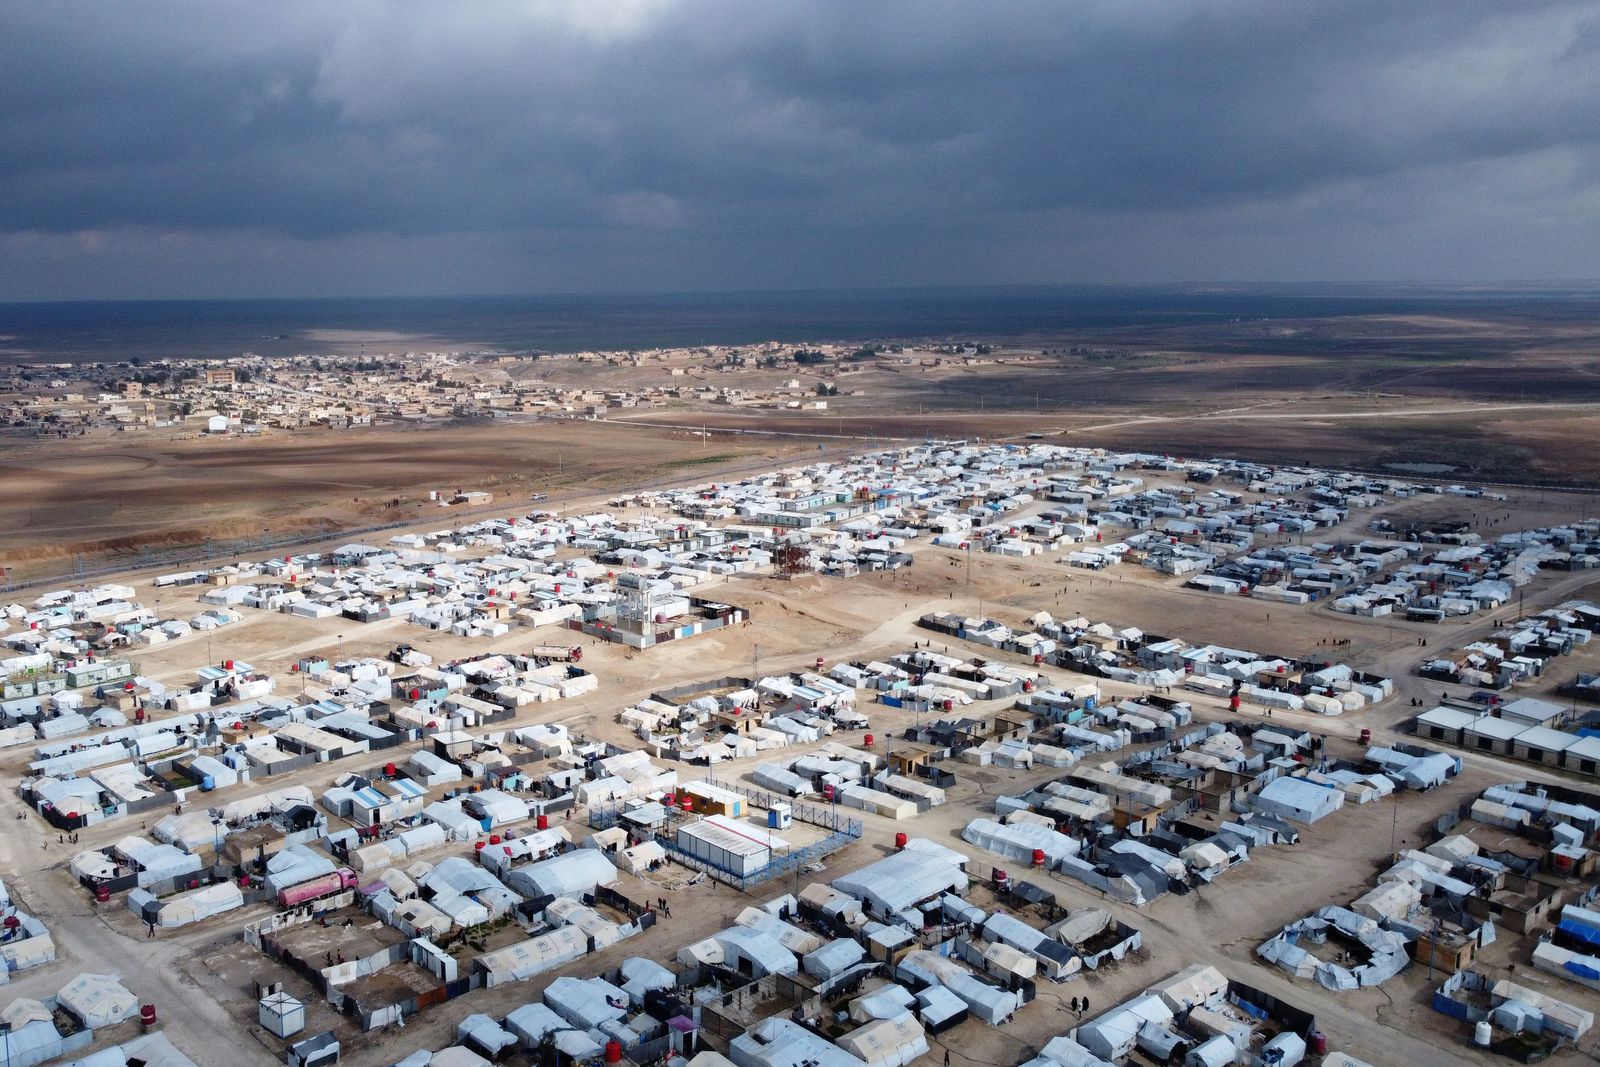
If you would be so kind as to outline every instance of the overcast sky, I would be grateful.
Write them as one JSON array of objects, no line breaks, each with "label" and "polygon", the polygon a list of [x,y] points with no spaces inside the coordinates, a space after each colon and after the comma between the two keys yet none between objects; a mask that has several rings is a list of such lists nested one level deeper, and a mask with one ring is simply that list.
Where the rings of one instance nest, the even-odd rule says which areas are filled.
[{"label": "overcast sky", "polygon": [[585,0],[561,2],[70,3],[0,0],[0,299],[731,289],[1056,282],[1389,280],[1482,281],[1600,278],[1600,1],[1084,2],[1010,3]]}]

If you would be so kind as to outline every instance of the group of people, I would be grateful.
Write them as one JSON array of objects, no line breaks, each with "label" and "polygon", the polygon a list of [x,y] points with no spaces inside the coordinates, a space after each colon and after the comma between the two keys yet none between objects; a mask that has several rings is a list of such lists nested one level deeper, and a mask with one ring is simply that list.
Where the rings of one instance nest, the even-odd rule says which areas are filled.
[{"label": "group of people", "polygon": [[656,910],[666,917],[671,917],[671,912],[670,905],[665,898],[658,897],[656,903]]}]

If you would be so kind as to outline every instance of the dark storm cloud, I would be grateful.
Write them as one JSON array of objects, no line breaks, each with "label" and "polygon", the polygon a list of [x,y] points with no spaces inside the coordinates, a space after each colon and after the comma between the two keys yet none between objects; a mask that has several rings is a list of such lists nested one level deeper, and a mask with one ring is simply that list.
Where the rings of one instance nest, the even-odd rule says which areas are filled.
[{"label": "dark storm cloud", "polygon": [[[0,30],[0,130],[0,285],[39,275],[103,290],[111,273],[154,271],[144,289],[181,291],[211,265],[228,263],[254,286],[283,289],[308,262],[414,266],[412,287],[478,287],[471,260],[537,286],[590,278],[634,285],[827,284],[831,279],[947,282],[964,277],[926,262],[967,263],[971,280],[1049,280],[1086,275],[1074,262],[1090,255],[1121,277],[1167,277],[1225,234],[1232,258],[1212,262],[1225,275],[1505,276],[1504,263],[1550,264],[1544,276],[1600,273],[1594,245],[1600,129],[1600,3],[1071,3],[742,4],[572,0],[566,3],[356,3],[333,4],[6,4]],[[1353,232],[1384,216],[1406,222],[1390,247],[1357,248]],[[1465,263],[1449,243],[1475,228],[1485,252]],[[1304,251],[1321,239],[1338,272]]]}]

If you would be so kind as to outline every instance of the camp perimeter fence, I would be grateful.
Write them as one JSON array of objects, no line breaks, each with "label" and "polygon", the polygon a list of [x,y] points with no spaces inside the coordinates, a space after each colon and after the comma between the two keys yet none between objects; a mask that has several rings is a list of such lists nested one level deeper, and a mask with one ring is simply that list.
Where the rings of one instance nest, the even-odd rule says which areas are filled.
[{"label": "camp perimeter fence", "polygon": [[[92,567],[84,565],[84,555],[74,553],[71,570],[54,574],[13,578],[10,568],[0,562],[0,591],[11,592],[44,586],[72,585],[86,580],[156,568],[181,567],[202,562],[221,563],[258,554],[271,555],[286,549],[312,546],[336,540],[356,540],[371,534],[396,530],[419,529],[428,525],[427,514],[415,514],[389,522],[350,527],[326,526],[319,529],[275,536],[265,533],[233,539],[212,539],[161,550],[147,548],[121,554]],[[518,498],[472,507],[451,507],[443,512],[454,526],[458,520],[554,509],[559,503],[588,496],[588,491],[577,490],[538,495],[538,499]],[[677,486],[685,480],[683,474],[674,474],[603,490],[616,497]],[[721,471],[723,477],[771,467],[771,461],[766,459],[731,466]],[[730,434],[746,433],[750,431],[717,431]]]},{"label": "camp perimeter fence", "polygon": [[73,570],[52,575],[11,579],[8,571],[0,572],[0,589],[10,592],[43,586],[69,585],[96,578],[164,567],[180,567],[201,563],[220,563],[235,559],[259,555],[275,555],[281,550],[314,545],[335,539],[354,538],[369,534],[417,527],[421,523],[415,516],[402,521],[345,529],[333,528],[276,537],[263,535],[224,540],[207,540],[197,547],[193,545],[163,550],[142,550],[117,557],[113,562],[90,567],[82,566],[81,557],[74,556]]}]

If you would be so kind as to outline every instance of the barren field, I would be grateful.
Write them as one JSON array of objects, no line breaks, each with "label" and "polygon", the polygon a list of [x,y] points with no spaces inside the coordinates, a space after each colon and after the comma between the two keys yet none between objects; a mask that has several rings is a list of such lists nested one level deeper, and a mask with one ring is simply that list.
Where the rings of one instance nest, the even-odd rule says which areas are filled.
[{"label": "barren field", "polygon": [[1340,464],[1382,471],[1394,464],[1444,464],[1446,477],[1585,486],[1600,485],[1600,323],[1552,315],[1545,320],[1531,315],[1499,317],[1380,316],[1244,321],[1184,326],[1147,325],[1013,339],[998,347],[1004,362],[983,358],[935,366],[891,354],[834,368],[804,368],[799,377],[829,382],[841,391],[823,412],[660,410],[626,414],[630,421],[831,436],[924,438],[934,436],[1000,437],[1064,429],[1083,443],[1175,454],[1240,456],[1270,462]]},{"label": "barren field", "polygon": [[207,541],[328,532],[394,522],[449,523],[461,510],[441,508],[427,499],[429,491],[484,490],[525,510],[533,493],[556,497],[578,486],[590,491],[646,484],[667,477],[693,481],[696,472],[757,461],[772,464],[798,444],[745,441],[709,441],[667,429],[618,432],[600,422],[500,422],[463,425],[271,434],[256,438],[172,438],[170,432],[125,433],[114,436],[0,443],[0,564],[10,565],[14,579],[59,570],[71,556],[91,564],[120,558],[135,566],[143,549],[204,546]]},{"label": "barren field", "polygon": [[673,379],[665,366],[546,360],[510,365],[513,378],[595,388],[636,389],[668,385],[758,391],[792,380],[839,389],[824,412],[682,400],[613,413],[605,422],[528,420],[274,434],[242,439],[174,439],[171,431],[137,431],[66,440],[0,438],[0,561],[14,581],[119,561],[136,566],[154,550],[206,552],[208,542],[328,534],[401,521],[429,522],[428,490],[487,489],[501,502],[525,502],[534,494],[642,485],[701,469],[709,477],[825,447],[860,448],[897,439],[1026,437],[1187,456],[1226,455],[1269,462],[1333,465],[1401,475],[1588,488],[1600,487],[1600,325],[1553,308],[1545,317],[1529,312],[1492,318],[1399,315],[1102,328],[996,342],[1001,358],[925,364],[926,349],[857,362],[730,371],[700,367]]},{"label": "barren field", "polygon": [[653,412],[629,415],[627,422],[654,426],[694,425],[744,434],[785,434],[835,441],[920,440],[932,438],[1011,439],[1034,435],[1053,442],[1191,457],[1239,457],[1263,462],[1336,466],[1401,476],[1430,471],[1435,480],[1469,480],[1590,488],[1600,484],[1600,405],[1473,404],[1425,407],[1391,401],[1356,410],[1338,410],[1330,403],[1284,400],[1189,415],[1148,414],[1132,408],[1089,415],[1079,410],[1030,413],[873,413],[846,408],[825,414],[730,413],[684,414]]}]

